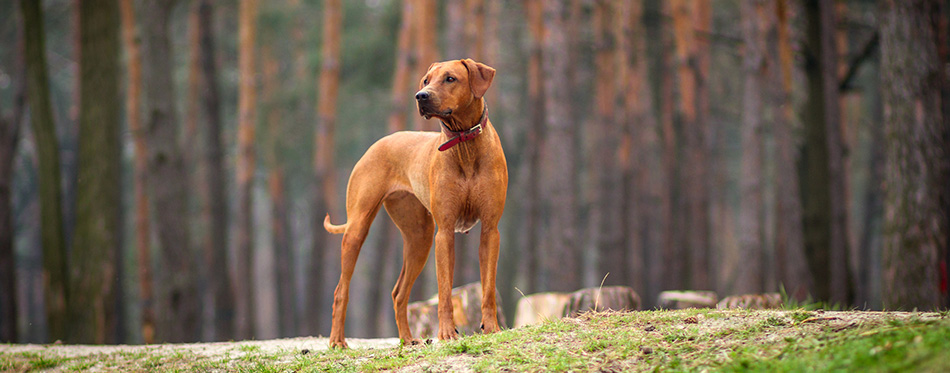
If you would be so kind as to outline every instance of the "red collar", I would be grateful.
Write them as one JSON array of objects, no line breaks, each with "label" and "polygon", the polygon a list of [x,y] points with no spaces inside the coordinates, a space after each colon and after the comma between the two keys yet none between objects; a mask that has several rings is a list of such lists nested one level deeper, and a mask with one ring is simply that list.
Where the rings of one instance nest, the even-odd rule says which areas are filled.
[{"label": "red collar", "polygon": [[488,119],[487,106],[485,106],[482,117],[477,124],[468,130],[460,131],[453,131],[446,125],[444,121],[441,122],[444,131],[448,133],[449,139],[438,148],[439,151],[445,151],[460,143],[474,139],[482,132],[484,125],[486,125]]}]

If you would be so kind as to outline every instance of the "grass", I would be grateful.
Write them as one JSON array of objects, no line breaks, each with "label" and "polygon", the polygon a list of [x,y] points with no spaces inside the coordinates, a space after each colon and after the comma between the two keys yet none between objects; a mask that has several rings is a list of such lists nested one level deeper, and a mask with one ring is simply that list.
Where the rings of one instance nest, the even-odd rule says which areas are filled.
[{"label": "grass", "polygon": [[81,356],[65,357],[40,351],[7,354],[0,345],[0,371],[85,370],[126,371],[352,372],[385,371],[409,367],[416,371],[455,371],[465,369],[477,371],[724,371],[949,371],[950,363],[945,351],[950,351],[950,319],[947,313],[926,313],[827,312],[818,310],[795,309],[782,311],[708,310],[655,311],[593,313],[488,335],[478,334],[427,346],[317,351],[306,353],[295,350],[272,351],[255,344],[235,343],[226,353],[210,356],[183,347],[171,349],[150,349]]}]

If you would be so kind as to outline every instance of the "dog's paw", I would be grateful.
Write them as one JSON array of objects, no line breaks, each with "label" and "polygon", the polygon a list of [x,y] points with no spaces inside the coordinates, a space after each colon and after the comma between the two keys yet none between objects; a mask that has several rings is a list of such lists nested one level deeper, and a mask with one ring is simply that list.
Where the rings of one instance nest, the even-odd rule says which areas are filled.
[{"label": "dog's paw", "polygon": [[332,339],[329,342],[329,347],[332,349],[347,349],[348,347],[347,343],[342,339],[338,340]]},{"label": "dog's paw", "polygon": [[403,346],[416,346],[424,344],[422,343],[424,342],[419,339],[412,338],[408,339],[402,339],[401,341]]},{"label": "dog's paw", "polygon": [[439,335],[439,340],[453,340],[458,338],[459,334],[457,330],[458,329],[453,328],[452,330],[441,330],[440,328]]},{"label": "dog's paw", "polygon": [[500,331],[500,327],[495,323],[481,323],[480,328],[484,334],[494,333]]}]

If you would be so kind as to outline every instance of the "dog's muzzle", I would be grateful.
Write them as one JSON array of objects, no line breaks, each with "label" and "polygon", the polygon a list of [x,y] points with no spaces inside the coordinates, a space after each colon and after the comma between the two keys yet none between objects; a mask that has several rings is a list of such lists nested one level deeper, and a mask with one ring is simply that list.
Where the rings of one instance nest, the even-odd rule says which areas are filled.
[{"label": "dog's muzzle", "polygon": [[425,90],[423,90],[416,93],[415,97],[420,115],[424,116],[427,120],[434,116],[446,116],[451,115],[452,111],[451,109],[441,111],[437,110],[435,101],[430,93]]}]

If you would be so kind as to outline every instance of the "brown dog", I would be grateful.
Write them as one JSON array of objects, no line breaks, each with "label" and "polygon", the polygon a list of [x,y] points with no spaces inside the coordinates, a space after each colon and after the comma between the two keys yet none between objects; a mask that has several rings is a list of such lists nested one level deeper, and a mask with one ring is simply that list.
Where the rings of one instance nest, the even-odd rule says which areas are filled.
[{"label": "brown dog", "polygon": [[400,231],[404,240],[403,265],[392,295],[399,336],[404,344],[418,344],[419,340],[412,338],[407,319],[407,304],[412,286],[426,263],[436,226],[435,243],[438,290],[439,340],[456,339],[451,295],[455,262],[454,251],[454,233],[469,231],[478,221],[482,222],[479,252],[482,293],[482,330],[486,333],[498,331],[495,296],[495,281],[500,239],[497,226],[504,208],[508,178],[506,161],[498,135],[491,124],[483,97],[494,77],[495,69],[470,59],[433,63],[420,83],[420,91],[415,95],[420,116],[439,118],[442,122],[442,132],[398,132],[385,137],[372,145],[354,167],[347,186],[346,202],[347,224],[333,226],[328,215],[323,223],[329,233],[343,233],[340,280],[334,294],[330,347],[346,347],[344,329],[350,282],[358,255],[373,220],[382,204]]}]

